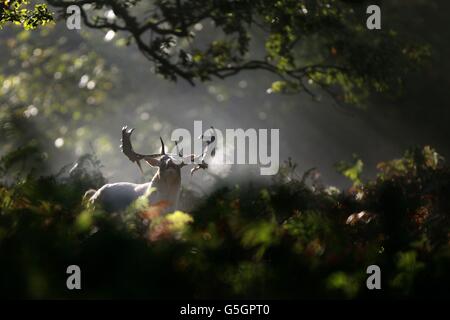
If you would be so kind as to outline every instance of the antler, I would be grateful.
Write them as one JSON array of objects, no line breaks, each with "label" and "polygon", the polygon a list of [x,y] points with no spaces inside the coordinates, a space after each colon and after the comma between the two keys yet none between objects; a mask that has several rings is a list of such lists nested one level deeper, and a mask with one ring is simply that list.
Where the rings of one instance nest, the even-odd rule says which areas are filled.
[{"label": "antler", "polygon": [[[133,149],[130,138],[134,130],[134,128],[128,129],[129,128],[125,125],[122,129],[122,137],[121,141],[122,143],[120,146],[122,152],[127,156],[130,161],[137,164],[141,172],[143,173],[143,171],[140,162],[142,160],[149,162],[162,154],[158,154],[144,155],[136,153]],[[163,153],[164,151],[164,144],[163,146]]]},{"label": "antler", "polygon": [[[206,145],[204,150],[201,156],[201,163],[196,165],[195,167],[191,169],[191,176],[196,171],[200,169],[207,169],[208,167],[208,163],[206,163],[204,159],[205,157],[208,153],[210,145],[216,140],[215,129],[211,126],[212,131],[213,129],[214,134],[209,141],[206,141]],[[211,157],[215,157],[215,150],[216,152],[215,145],[211,152]],[[199,139],[203,139],[204,135],[200,135]],[[196,155],[192,155],[192,162]]]},{"label": "antler", "polygon": [[[165,151],[165,146],[161,137],[160,139],[162,148],[161,153],[148,155],[139,154],[134,151],[132,146],[130,137],[134,130],[134,128],[127,129],[129,128],[125,125],[122,129],[122,137],[121,141],[122,143],[120,146],[121,150],[128,158],[132,162],[137,164],[141,172],[143,172],[140,161],[143,160],[147,161],[149,164],[154,165],[153,163],[158,160],[156,158],[166,154]],[[177,152],[179,157],[183,159],[188,159],[193,162],[197,159],[201,159],[201,162],[191,169],[191,175],[196,171],[200,169],[207,169],[209,164],[205,162],[205,157],[208,153],[210,146],[216,141],[215,130],[212,126],[211,128],[214,132],[214,134],[209,141],[206,141],[206,145],[201,155],[200,156],[193,154],[184,158],[178,147],[178,143],[176,141]],[[211,157],[215,157],[215,144],[214,148],[211,152]],[[182,159],[181,166],[187,165]],[[198,138],[203,139],[203,135]]]}]

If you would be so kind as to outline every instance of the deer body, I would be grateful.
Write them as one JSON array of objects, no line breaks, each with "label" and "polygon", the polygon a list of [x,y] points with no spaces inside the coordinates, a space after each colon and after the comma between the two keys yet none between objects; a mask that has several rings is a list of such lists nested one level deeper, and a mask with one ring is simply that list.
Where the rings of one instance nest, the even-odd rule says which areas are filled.
[{"label": "deer body", "polygon": [[107,212],[119,212],[124,210],[136,200],[141,196],[143,196],[151,187],[151,183],[139,184],[130,183],[126,182],[121,182],[117,183],[113,183],[104,185],[93,194],[89,201],[94,204],[98,204]]},{"label": "deer body", "polygon": [[90,201],[95,204],[100,204],[103,209],[108,212],[119,212],[124,210],[140,197],[146,195],[149,205],[154,205],[163,203],[164,207],[163,213],[168,213],[176,210],[181,183],[181,178],[180,169],[176,167],[168,156],[164,169],[159,168],[157,173],[155,174],[150,182],[142,184],[137,184],[125,182],[113,183],[104,185],[91,196]]}]

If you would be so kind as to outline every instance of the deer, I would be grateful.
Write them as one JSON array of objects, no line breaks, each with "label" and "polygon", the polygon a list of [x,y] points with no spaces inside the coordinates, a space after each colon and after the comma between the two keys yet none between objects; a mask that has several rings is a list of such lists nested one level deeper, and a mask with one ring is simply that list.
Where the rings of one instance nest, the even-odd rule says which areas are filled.
[{"label": "deer", "polygon": [[89,190],[85,195],[89,203],[95,206],[100,205],[103,210],[109,213],[124,211],[135,201],[140,197],[145,196],[150,205],[161,205],[165,208],[161,211],[161,215],[176,211],[181,185],[181,169],[188,164],[193,163],[196,165],[191,170],[191,175],[196,171],[200,169],[207,169],[209,164],[205,162],[205,157],[208,153],[209,148],[215,140],[215,136],[211,136],[211,139],[206,141],[206,146],[201,155],[192,154],[185,157],[179,151],[177,142],[175,142],[177,148],[178,154],[174,154],[166,153],[163,139],[160,136],[161,148],[160,153],[146,155],[137,153],[134,150],[131,143],[131,138],[134,128],[129,129],[126,125],[122,129],[122,135],[120,148],[122,152],[132,163],[136,163],[142,174],[144,173],[141,165],[142,160],[157,170],[150,182],[139,184],[127,182],[109,183],[104,185],[97,190]]}]

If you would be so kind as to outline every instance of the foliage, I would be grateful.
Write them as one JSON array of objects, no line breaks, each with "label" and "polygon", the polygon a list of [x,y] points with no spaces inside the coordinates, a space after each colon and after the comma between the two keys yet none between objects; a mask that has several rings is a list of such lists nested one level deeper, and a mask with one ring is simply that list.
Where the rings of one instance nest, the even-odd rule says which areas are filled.
[{"label": "foliage", "polygon": [[353,157],[354,163],[347,163],[342,161],[337,163],[336,165],[336,169],[353,183],[354,186],[358,186],[362,183],[361,179],[361,175],[363,171],[363,162],[358,156],[354,154]]},{"label": "foliage", "polygon": [[[0,294],[7,297],[36,298],[179,298],[184,297],[207,298],[357,298],[380,297],[449,297],[450,243],[449,235],[450,217],[450,169],[432,148],[426,147],[407,152],[404,158],[380,166],[380,175],[375,180],[364,182],[357,188],[364,193],[356,199],[354,191],[330,192],[325,188],[313,188],[293,173],[292,163],[287,163],[291,168],[279,172],[290,177],[278,177],[269,185],[253,185],[219,189],[204,200],[201,205],[189,213],[178,211],[163,218],[154,211],[137,206],[131,219],[120,216],[108,216],[85,206],[81,201],[84,191],[104,184],[97,159],[87,156],[73,170],[64,169],[56,176],[38,177],[32,174],[12,181],[5,178],[12,155],[2,158],[2,182],[0,189]],[[78,292],[65,290],[66,266],[77,263],[83,271],[83,290]],[[366,268],[373,263],[379,265],[382,271],[382,291],[370,291],[365,288]],[[347,216],[362,209],[374,215],[372,221],[357,221],[351,225],[346,223]],[[402,162],[401,171],[391,169]],[[150,220],[149,224],[143,223],[143,217]]]},{"label": "foliage", "polygon": [[[74,141],[77,136],[85,141],[92,141],[92,132],[86,128],[96,122],[105,111],[101,106],[118,96],[110,92],[118,83],[113,66],[76,37],[70,41],[60,28],[54,25],[33,31],[5,28],[0,37],[0,47],[5,48],[2,54],[2,63],[0,67],[0,154],[13,150],[26,143],[38,146],[49,154],[62,146],[69,147],[73,150],[88,150],[86,144]],[[61,144],[55,146],[55,142],[59,137]],[[105,139],[100,133],[96,137]],[[114,106],[110,106],[110,112],[114,110]]]},{"label": "foliage", "polygon": [[[183,1],[174,0],[154,1],[91,0],[83,2],[82,17],[86,26],[107,31],[111,35],[118,35],[120,45],[135,43],[144,56],[154,64],[155,72],[171,80],[183,79],[192,84],[216,77],[222,79],[248,70],[263,70],[277,76],[279,80],[274,82],[267,92],[304,92],[316,98],[325,93],[330,95],[340,103],[361,104],[371,92],[400,94],[406,76],[420,65],[430,54],[428,47],[400,35],[397,31],[386,28],[372,32],[365,27],[365,1],[352,2],[341,0],[320,1],[278,0],[248,0],[226,1],[195,0]],[[79,1],[47,0],[50,5],[61,9],[62,15],[66,16],[65,9],[70,5],[78,5]]]},{"label": "foliage", "polygon": [[7,23],[12,23],[18,25],[22,25],[25,30],[29,30],[37,28],[39,26],[43,26],[53,21],[53,15],[48,9],[46,4],[36,4],[31,7],[31,9],[29,5],[30,1],[26,0],[2,0],[0,3],[0,29]]}]

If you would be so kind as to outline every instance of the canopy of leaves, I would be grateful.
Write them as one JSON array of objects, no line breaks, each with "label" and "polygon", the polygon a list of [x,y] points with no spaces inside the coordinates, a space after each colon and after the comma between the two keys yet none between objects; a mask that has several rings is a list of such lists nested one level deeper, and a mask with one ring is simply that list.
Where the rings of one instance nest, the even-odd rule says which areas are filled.
[{"label": "canopy of leaves", "polygon": [[[316,98],[320,92],[328,93],[339,102],[358,103],[371,92],[400,93],[406,75],[420,64],[429,54],[427,48],[412,41],[404,41],[397,32],[386,27],[373,33],[365,27],[365,1],[352,2],[340,0],[318,1],[300,0],[238,0],[234,1],[218,0],[160,0],[151,2],[136,0],[131,1],[113,0],[72,1],[48,0],[51,5],[62,9],[62,15],[69,5],[82,5],[82,18],[88,27],[118,32],[124,37],[123,43],[135,43],[145,57],[154,63],[155,71],[172,81],[181,78],[193,84],[198,80],[204,81],[216,77],[222,79],[246,70],[266,70],[279,78],[267,92],[305,92]],[[213,37],[207,33],[212,29],[220,32],[221,36]]]}]

